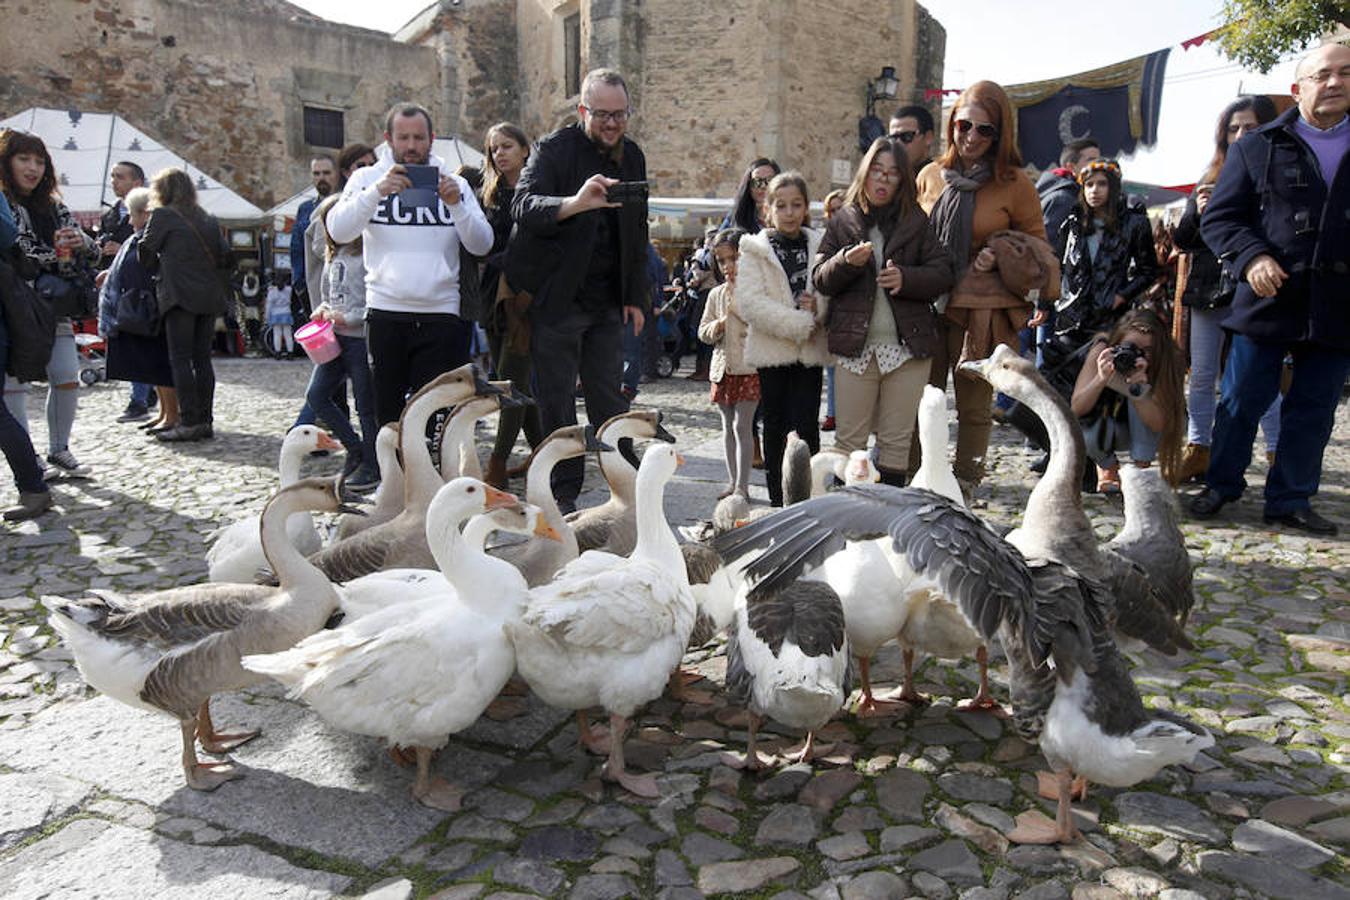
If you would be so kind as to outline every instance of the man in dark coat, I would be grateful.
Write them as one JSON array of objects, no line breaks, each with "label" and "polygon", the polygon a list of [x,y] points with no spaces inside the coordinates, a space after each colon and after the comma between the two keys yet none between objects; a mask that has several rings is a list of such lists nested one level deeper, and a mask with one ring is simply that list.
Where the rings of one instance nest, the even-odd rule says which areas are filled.
[{"label": "man in dark coat", "polygon": [[299,305],[306,315],[310,312],[318,299],[310,296],[305,249],[307,244],[306,233],[314,211],[322,200],[341,188],[340,178],[335,160],[329,153],[319,152],[310,159],[310,172],[317,196],[303,201],[298,208],[292,228],[289,251],[291,267],[293,297],[299,299]]},{"label": "man in dark coat", "polygon": [[[115,164],[110,171],[109,181],[117,201],[101,216],[98,239],[99,255],[98,270],[108,270],[123,244],[135,232],[125,203],[125,196],[133,189],[144,186],[145,175],[141,166],[133,162],[122,161]],[[128,405],[118,418],[117,422],[130,422],[146,419],[157,397],[152,385],[134,381],[131,385]]]},{"label": "man in dark coat", "polygon": [[1191,499],[1191,512],[1207,519],[1242,494],[1258,420],[1276,396],[1286,355],[1293,359],[1292,381],[1283,402],[1280,441],[1265,486],[1264,520],[1318,534],[1335,534],[1337,526],[1311,510],[1310,499],[1318,490],[1324,449],[1332,432],[1335,408],[1350,369],[1350,139],[1350,47],[1328,43],[1302,59],[1291,91],[1298,105],[1241,140],[1231,148],[1201,226],[1202,237],[1217,256],[1242,275],[1225,327],[1233,336],[1215,424],[1206,490]]},{"label": "man in dark coat", "polygon": [[[646,258],[648,238],[646,194],[621,202],[609,202],[606,195],[614,184],[646,181],[645,157],[636,143],[624,136],[631,109],[626,84],[617,71],[600,69],[589,72],[583,81],[577,123],[547,135],[537,143],[518,182],[512,211],[517,227],[507,251],[506,272],[510,287],[530,294],[531,352],[535,368],[536,400],[545,434],[576,421],[574,386],[580,376],[589,421],[597,425],[629,408],[621,389],[624,327],[640,334],[650,303]],[[570,512],[580,491],[583,475],[582,459],[560,462],[553,471],[553,486],[560,508]]]}]

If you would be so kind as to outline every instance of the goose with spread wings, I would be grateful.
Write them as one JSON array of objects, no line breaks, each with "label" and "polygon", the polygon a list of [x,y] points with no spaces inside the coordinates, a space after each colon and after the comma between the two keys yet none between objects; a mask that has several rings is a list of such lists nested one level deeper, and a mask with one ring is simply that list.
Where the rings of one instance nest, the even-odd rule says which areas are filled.
[{"label": "goose with spread wings", "polygon": [[1025,739],[1037,741],[1055,773],[1059,808],[1055,823],[1025,814],[1010,838],[1027,843],[1073,842],[1079,837],[1070,815],[1074,776],[1121,788],[1152,777],[1166,765],[1188,761],[1214,743],[1211,735],[1187,721],[1146,709],[1115,645],[1108,622],[1109,605],[1101,586],[1059,563],[1030,562],[980,520],[942,496],[925,490],[870,485],[849,487],[789,508],[716,539],[715,548],[729,562],[757,553],[744,570],[752,586],[747,598],[770,594],[854,542],[882,539],[887,556],[934,580],[975,631],[988,640],[998,636],[1008,656],[1014,722]]}]

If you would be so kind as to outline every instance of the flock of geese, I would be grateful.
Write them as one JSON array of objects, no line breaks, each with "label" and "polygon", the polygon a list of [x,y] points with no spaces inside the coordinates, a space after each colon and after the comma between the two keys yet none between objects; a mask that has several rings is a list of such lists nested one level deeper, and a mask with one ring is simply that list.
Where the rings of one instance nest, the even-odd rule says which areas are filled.
[{"label": "flock of geese", "polygon": [[[376,445],[383,481],[368,510],[349,505],[339,481],[298,478],[303,457],[332,443],[312,425],[291,430],[281,449],[281,486],[258,515],[217,531],[207,556],[209,581],[134,597],[100,593],[76,601],[48,599],[51,620],[90,685],[125,704],[170,715],[181,724],[183,772],[189,787],[209,791],[241,774],[226,758],[202,761],[196,747],[221,758],[258,732],[218,733],[209,713],[212,695],[276,680],[337,728],[382,739],[417,770],[411,792],[419,802],[445,811],[459,808],[463,789],[432,774],[432,754],[483,714],[517,674],[544,703],[577,713],[579,741],[607,758],[601,774],[639,797],[659,797],[655,778],[626,769],[623,736],[636,712],[667,690],[682,693],[681,657],[722,633],[726,638],[728,696],[748,710],[747,753],[727,755],[729,763],[759,768],[756,733],[766,717],[808,733],[797,759],[821,752],[811,737],[846,705],[855,668],[862,685],[856,716],[923,701],[912,681],[915,654],[979,660],[980,690],[964,707],[1008,715],[988,691],[987,646],[996,639],[1007,655],[1012,719],[1020,735],[1038,744],[1050,766],[1041,790],[1059,802],[1057,820],[1024,812],[1010,838],[1021,843],[1076,841],[1070,803],[1090,782],[1127,787],[1214,744],[1210,734],[1185,720],[1143,707],[1118,646],[1148,645],[1168,654],[1191,646],[1182,628],[1193,601],[1190,565],[1176,520],[1175,500],[1155,469],[1124,469],[1125,526],[1115,539],[1099,547],[1080,501],[1083,436],[1065,403],[1018,354],[1000,346],[990,358],[965,368],[1032,408],[1048,426],[1050,466],[1030,495],[1021,525],[1003,538],[963,506],[948,460],[944,395],[930,387],[919,409],[923,462],[909,489],[881,486],[866,453],[811,452],[794,438],[785,456],[785,509],[751,508],[739,494],[719,502],[704,540],[680,542],[663,514],[663,493],[682,460],[656,412],[634,411],[590,428],[563,427],[535,448],[523,501],[479,481],[474,421],[523,400],[468,366],[445,373],[411,397],[398,423],[384,428]],[[562,516],[549,487],[556,463],[596,452],[611,498],[597,507]],[[874,697],[867,663],[891,639],[903,649],[904,681],[895,697]],[[437,412],[447,407],[438,464],[423,437]],[[322,548],[313,513],[341,513],[334,538]],[[596,708],[609,714],[608,734],[586,718]]]}]

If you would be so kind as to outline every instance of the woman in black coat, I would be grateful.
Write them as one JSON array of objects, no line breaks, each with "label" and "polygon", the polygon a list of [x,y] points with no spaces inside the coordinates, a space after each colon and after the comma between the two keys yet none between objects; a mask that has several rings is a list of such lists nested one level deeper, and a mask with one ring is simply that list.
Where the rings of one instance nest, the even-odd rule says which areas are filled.
[{"label": "woman in black coat", "polygon": [[152,180],[152,213],[138,247],[139,260],[150,273],[159,272],[158,299],[180,411],[180,426],[157,434],[162,442],[195,441],[213,437],[213,401],[215,381],[210,357],[215,318],[224,313],[227,302],[226,274],[231,267],[231,257],[217,220],[199,207],[190,177],[180,169],[164,169]]}]

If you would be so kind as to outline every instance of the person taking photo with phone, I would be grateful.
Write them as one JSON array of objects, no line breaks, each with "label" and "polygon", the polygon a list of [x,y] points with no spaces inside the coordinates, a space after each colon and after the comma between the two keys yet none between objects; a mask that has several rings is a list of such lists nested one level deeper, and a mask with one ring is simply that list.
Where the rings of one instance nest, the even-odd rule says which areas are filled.
[{"label": "person taking photo with phone", "polygon": [[[574,388],[579,375],[589,422],[599,423],[630,408],[622,391],[623,329],[639,335],[650,309],[645,157],[638,145],[624,134],[633,111],[626,84],[618,71],[598,68],[587,73],[581,85],[577,122],[543,137],[535,147],[517,183],[512,212],[517,226],[508,245],[505,274],[511,290],[531,294],[529,316],[537,402],[544,434],[577,422]],[[573,509],[583,481],[582,459],[559,462],[553,472],[553,490],[563,512]]]},{"label": "person taking photo with phone", "polygon": [[476,296],[460,291],[460,245],[475,255],[486,255],[493,246],[493,231],[467,183],[442,159],[431,153],[435,133],[429,111],[415,103],[397,103],[386,116],[385,137],[390,153],[371,166],[355,170],[326,220],[329,235],[338,246],[362,238],[366,278],[366,338],[371,361],[377,423],[382,425],[398,420],[408,396],[442,373],[470,361],[470,343],[478,313]]}]

